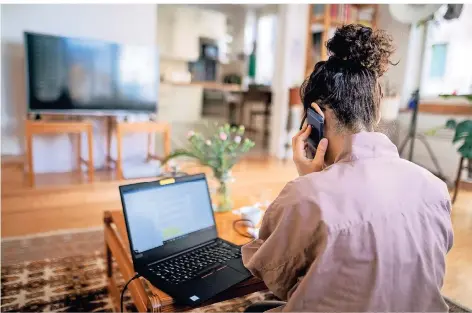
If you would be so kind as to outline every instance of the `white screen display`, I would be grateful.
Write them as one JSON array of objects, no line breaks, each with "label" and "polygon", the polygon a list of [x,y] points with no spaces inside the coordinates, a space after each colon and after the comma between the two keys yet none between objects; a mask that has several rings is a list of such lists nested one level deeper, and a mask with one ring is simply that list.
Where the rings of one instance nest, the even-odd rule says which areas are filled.
[{"label": "white screen display", "polygon": [[127,219],[130,232],[130,236],[135,253],[140,253],[163,245],[167,242],[187,234],[214,226],[213,216],[210,199],[208,192],[206,181],[203,179],[199,180],[179,183],[163,186],[158,186],[146,189],[136,190],[130,191],[123,194],[124,203],[126,207]]}]

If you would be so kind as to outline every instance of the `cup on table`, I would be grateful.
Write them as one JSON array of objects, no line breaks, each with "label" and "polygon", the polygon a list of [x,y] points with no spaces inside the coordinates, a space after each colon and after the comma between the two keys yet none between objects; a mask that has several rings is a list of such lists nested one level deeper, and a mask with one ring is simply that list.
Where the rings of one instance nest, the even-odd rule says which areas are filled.
[{"label": "cup on table", "polygon": [[261,209],[257,207],[253,206],[246,206],[239,209],[239,212],[243,220],[249,220],[244,222],[244,225],[249,226],[256,227],[259,223],[262,217],[263,213]]}]

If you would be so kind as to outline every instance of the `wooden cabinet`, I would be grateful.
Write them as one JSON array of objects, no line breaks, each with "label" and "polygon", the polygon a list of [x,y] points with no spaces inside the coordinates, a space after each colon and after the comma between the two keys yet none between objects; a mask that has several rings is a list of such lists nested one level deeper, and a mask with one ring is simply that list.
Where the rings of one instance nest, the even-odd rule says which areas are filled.
[{"label": "wooden cabinet", "polygon": [[199,39],[197,29],[195,28],[196,18],[193,9],[181,6],[167,5],[159,5],[158,10],[158,36],[157,40],[161,57],[169,59],[173,59],[187,61],[196,61],[199,56]]},{"label": "wooden cabinet", "polygon": [[196,15],[198,16],[198,27],[197,27],[199,35],[202,37],[209,38],[215,40],[222,40],[226,35],[226,16],[222,13],[214,11],[197,9]]},{"label": "wooden cabinet", "polygon": [[175,19],[173,33],[173,51],[176,58],[183,59],[190,61],[196,61],[199,56],[199,39],[198,28],[196,28],[197,17],[193,8],[185,7],[177,7],[175,14]]},{"label": "wooden cabinet", "polygon": [[222,13],[216,11],[206,10],[194,7],[182,5],[158,5],[158,36],[157,40],[162,57],[169,59],[181,60],[189,62],[196,61],[200,53],[200,38],[203,37],[215,40],[218,44],[220,52],[220,59],[226,56],[226,42],[225,40],[227,32],[226,25],[226,16]]},{"label": "wooden cabinet", "polygon": [[172,42],[172,38],[173,38],[171,33],[174,26],[174,20],[173,9],[171,6],[163,5],[158,5],[158,16],[157,39],[158,47],[160,52],[160,56],[165,58],[169,58],[173,55]]}]

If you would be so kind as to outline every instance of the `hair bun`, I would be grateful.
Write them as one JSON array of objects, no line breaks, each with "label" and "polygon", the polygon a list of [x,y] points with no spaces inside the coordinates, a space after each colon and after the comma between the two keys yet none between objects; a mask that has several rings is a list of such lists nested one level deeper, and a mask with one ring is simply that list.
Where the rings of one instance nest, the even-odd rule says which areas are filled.
[{"label": "hair bun", "polygon": [[391,37],[383,31],[379,30],[374,31],[369,27],[363,26],[359,24],[350,24],[337,29],[333,37],[327,43],[327,47],[329,51],[330,58],[334,57],[349,62],[353,65],[362,66],[374,72],[377,76],[381,76],[386,70],[390,63],[389,58],[394,50]]}]

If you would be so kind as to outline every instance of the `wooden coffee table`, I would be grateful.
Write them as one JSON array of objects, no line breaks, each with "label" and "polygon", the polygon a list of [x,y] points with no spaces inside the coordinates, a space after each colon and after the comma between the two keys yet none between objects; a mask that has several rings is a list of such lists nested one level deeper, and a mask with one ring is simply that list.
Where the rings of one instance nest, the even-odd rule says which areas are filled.
[{"label": "wooden coffee table", "polygon": [[[125,282],[132,278],[135,274],[130,253],[128,240],[124,217],[122,211],[106,211],[104,214],[104,229],[108,284],[108,288],[111,296],[114,308],[118,313],[120,310],[120,290],[113,274],[113,260],[116,261],[117,267]],[[153,286],[150,282],[143,278],[139,278],[130,283],[126,292],[131,294],[131,298],[139,312],[172,312],[188,310],[192,308],[176,304],[173,298],[162,291]],[[255,278],[251,278],[231,288],[209,301],[200,306],[205,306],[214,303],[246,295],[258,291],[267,289],[263,282]],[[239,245],[246,243],[251,240],[236,233],[233,229],[233,221],[238,217],[230,212],[226,213],[216,213],[215,216],[219,236],[224,239]]]}]

